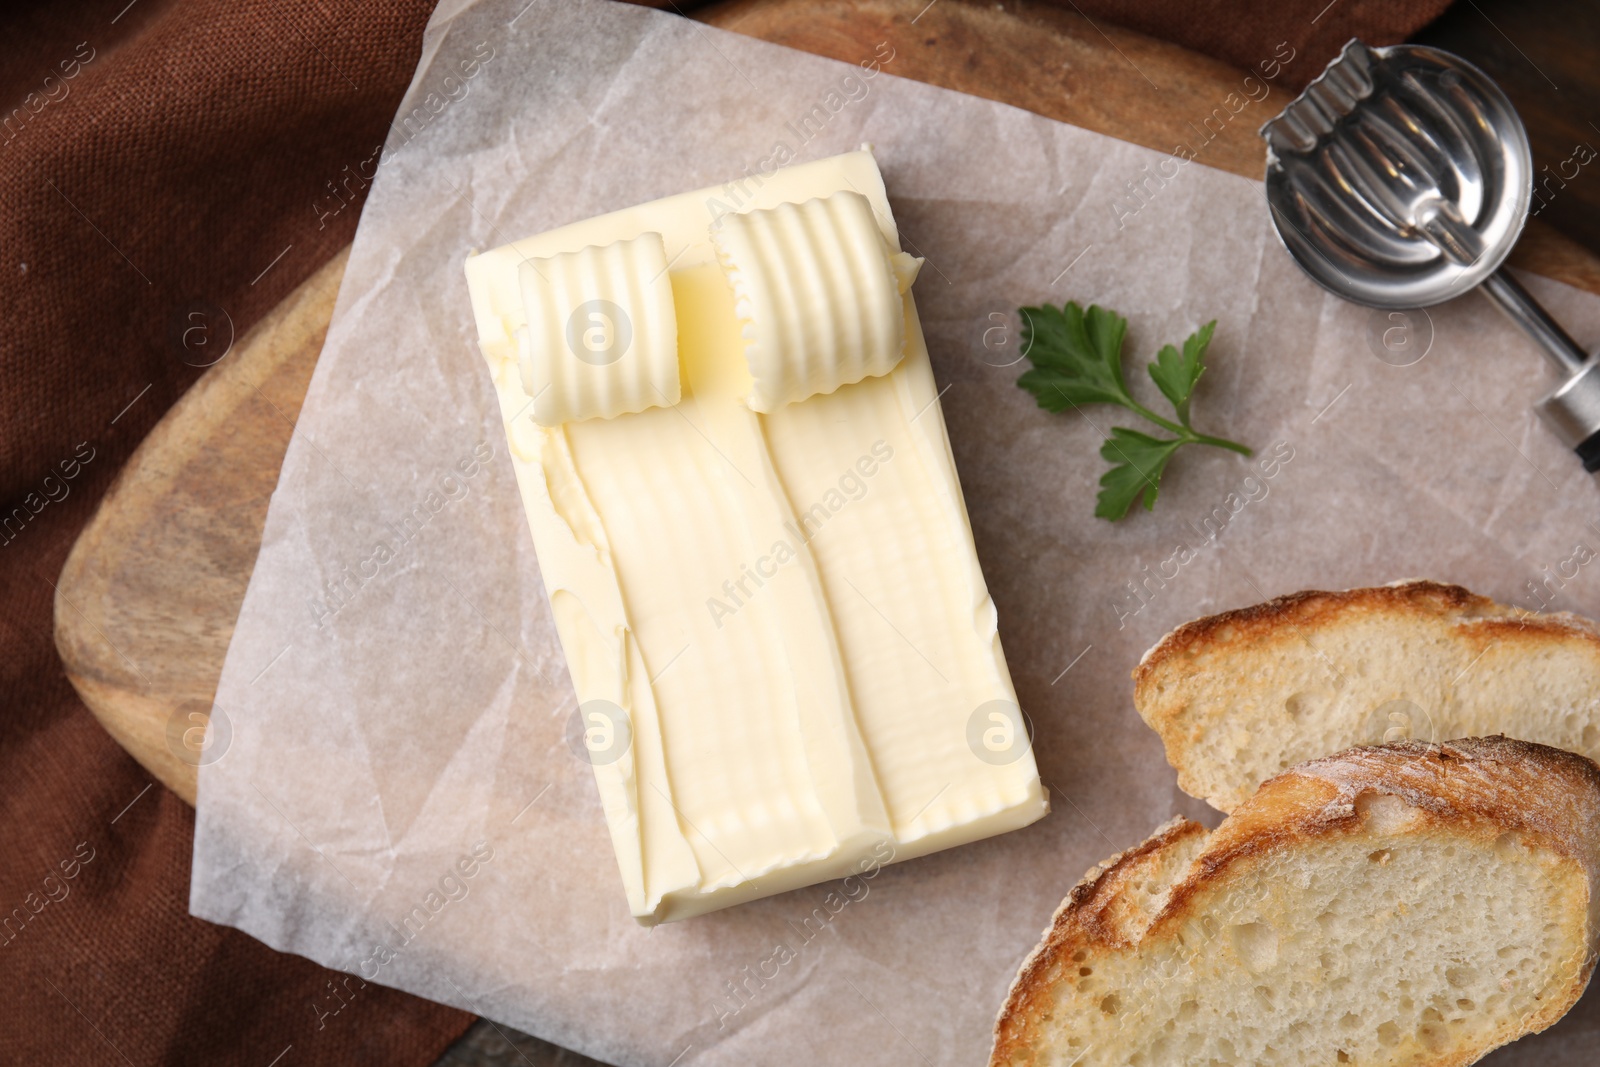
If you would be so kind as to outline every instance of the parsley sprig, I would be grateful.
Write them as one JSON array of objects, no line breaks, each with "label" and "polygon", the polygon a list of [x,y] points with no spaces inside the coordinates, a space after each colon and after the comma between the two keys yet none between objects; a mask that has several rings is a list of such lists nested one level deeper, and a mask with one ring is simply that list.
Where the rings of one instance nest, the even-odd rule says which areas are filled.
[{"label": "parsley sprig", "polygon": [[1041,407],[1056,413],[1088,404],[1115,404],[1176,436],[1165,438],[1123,427],[1114,427],[1101,448],[1101,457],[1115,465],[1101,477],[1095,516],[1114,521],[1122,518],[1142,495],[1145,510],[1153,509],[1163,472],[1177,450],[1186,444],[1205,444],[1249,456],[1252,449],[1234,441],[1197,432],[1190,423],[1190,404],[1195,386],[1205,369],[1205,354],[1216,325],[1214,319],[1186,339],[1181,350],[1170,344],[1162,348],[1147,372],[1174,409],[1176,420],[1165,418],[1139,403],[1127,388],[1122,369],[1122,349],[1128,321],[1113,311],[1092,304],[1086,311],[1072,301],[1059,308],[1048,305],[1020,308],[1024,354],[1033,366],[1018,379],[1018,385],[1034,394]]}]

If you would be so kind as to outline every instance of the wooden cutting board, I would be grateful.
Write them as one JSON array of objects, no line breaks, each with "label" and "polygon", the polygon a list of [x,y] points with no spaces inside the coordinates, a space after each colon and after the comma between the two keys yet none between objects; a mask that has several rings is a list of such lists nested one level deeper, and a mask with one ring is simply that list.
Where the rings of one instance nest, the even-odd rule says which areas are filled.
[{"label": "wooden cutting board", "polygon": [[[159,780],[192,805],[204,731],[227,648],[256,557],[272,491],[324,337],[347,256],[341,252],[236,344],[169,412],[137,450],[78,541],[60,576],[55,612],[57,645],[69,678],[106,729]],[[1036,2],[970,3],[959,0],[737,0],[698,10],[694,17],[723,28],[852,63],[875,55],[881,43],[894,50],[883,70],[1009,104],[1162,151],[1197,142],[1195,126],[1241,89],[1246,72],[1160,41]],[[1199,162],[1253,178],[1261,175],[1264,150],[1254,130],[1287,102],[1287,93],[1277,89],[1262,102],[1249,104],[1204,147]],[[1520,243],[1512,263],[1600,293],[1600,260],[1535,224]]]}]

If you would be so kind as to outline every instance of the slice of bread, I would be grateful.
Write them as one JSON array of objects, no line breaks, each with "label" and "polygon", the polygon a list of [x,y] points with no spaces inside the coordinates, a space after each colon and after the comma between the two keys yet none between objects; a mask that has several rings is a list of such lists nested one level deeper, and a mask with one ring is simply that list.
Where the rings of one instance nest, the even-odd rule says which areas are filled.
[{"label": "slice of bread", "polygon": [[1264,781],[1296,763],[1357,745],[1379,744],[1403,738],[1436,742],[1455,737],[1503,734],[1600,758],[1600,634],[1592,622],[1567,614],[1540,615],[1501,605],[1457,586],[1415,581],[1342,592],[1305,592],[1186,623],[1149,650],[1133,673],[1138,714],[1160,735],[1181,788],[1226,812],[1241,804]]},{"label": "slice of bread", "polygon": [[1141,845],[1094,868],[1061,904],[1041,944],[1024,960],[997,1021],[990,1067],[1166,1067],[1170,1065],[1465,1065],[1523,1034],[1548,1028],[1577,1001],[1594,969],[1600,922],[1600,767],[1573,753],[1499,737],[1434,745],[1412,742],[1356,749],[1301,765],[1269,781],[1214,832],[1177,818]]}]

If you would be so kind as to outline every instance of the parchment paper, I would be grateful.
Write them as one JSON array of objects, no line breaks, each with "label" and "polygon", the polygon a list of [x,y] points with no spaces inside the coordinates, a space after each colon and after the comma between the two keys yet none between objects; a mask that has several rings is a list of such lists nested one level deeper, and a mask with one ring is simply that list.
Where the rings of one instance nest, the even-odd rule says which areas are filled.
[{"label": "parchment paper", "polygon": [[[1181,620],[1287,592],[1431,575],[1534,608],[1526,583],[1544,580],[1552,605],[1600,614],[1600,548],[1600,491],[1527,410],[1547,383],[1540,356],[1479,294],[1401,323],[1324,296],[1278,247],[1257,184],[1192,164],[1118,211],[1127,184],[1167,157],[1006,107],[893,77],[894,55],[919,43],[904,31],[878,47],[879,75],[645,10],[600,2],[489,0],[440,8],[364,213],[330,332],[289,450],[217,698],[232,740],[202,768],[190,910],[289,952],[477,1012],[617,1064],[981,1063],[1007,982],[1064,894],[1089,865],[1140,840],[1172,813],[1208,810],[1178,793],[1156,738],[1131,711],[1129,672],[1143,650]],[[875,143],[906,246],[929,260],[915,289],[984,570],[1055,811],[1027,830],[888,868],[836,912],[839,886],[818,886],[647,932],[629,918],[590,769],[571,740],[573,702],[470,317],[461,264],[465,252],[758,169],[780,143],[801,160],[847,150]],[[1250,459],[1192,447],[1172,463],[1156,509],[1114,525],[1092,518],[1102,432],[1122,419],[1110,409],[1048,415],[1017,387],[1016,306],[1072,298],[1127,314],[1132,367],[1212,317],[1219,321],[1195,423],[1288,458],[1266,479]],[[1600,1014],[1593,997],[1555,1030],[1499,1054],[1494,1063],[1588,1063]],[[1600,341],[1600,299],[1533,278],[1529,284],[1582,343]],[[1180,542],[1198,551],[1175,567]]]}]

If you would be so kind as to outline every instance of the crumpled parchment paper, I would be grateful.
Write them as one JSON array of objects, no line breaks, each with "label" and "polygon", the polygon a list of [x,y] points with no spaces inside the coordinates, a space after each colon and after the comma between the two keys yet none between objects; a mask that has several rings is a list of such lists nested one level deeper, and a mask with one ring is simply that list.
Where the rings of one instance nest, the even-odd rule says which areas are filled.
[{"label": "crumpled parchment paper", "polygon": [[[488,0],[440,7],[366,205],[334,319],[283,470],[217,698],[233,738],[202,767],[190,910],[337,969],[477,1012],[617,1064],[981,1063],[1006,985],[1064,894],[1090,864],[1138,842],[1170,815],[1208,810],[1177,792],[1157,740],[1131,709],[1129,672],[1143,650],[1181,620],[1296,590],[1436,576],[1523,606],[1600,610],[1600,491],[1528,411],[1547,379],[1538,353],[1479,295],[1398,319],[1340,302],[1304,278],[1275,240],[1258,184],[1189,163],[1133,201],[1126,186],[1168,157],[994,103],[892,77],[899,39],[845,65],[646,10],[592,0]],[[843,151],[874,143],[907,249],[928,259],[915,290],[982,562],[1054,812],[1026,830],[885,869],[853,891],[825,884],[646,932],[629,918],[486,373],[476,348],[461,265],[464,254],[607,211],[757,171],[781,152],[802,161]],[[1193,412],[1197,426],[1255,445],[1258,460],[1190,447],[1172,463],[1156,509],[1114,525],[1091,517],[1104,431],[1129,421],[1107,407],[1052,416],[1018,388],[1017,306],[1070,299],[1111,305],[1129,318],[1129,373],[1211,317],[1219,322]],[[1593,996],[1552,1032],[1499,1053],[1493,1062],[1587,1063],[1600,1014]],[[1600,299],[1536,278],[1529,285],[1583,343],[1600,341]],[[332,996],[318,1014],[324,1026],[344,1024]]]}]

